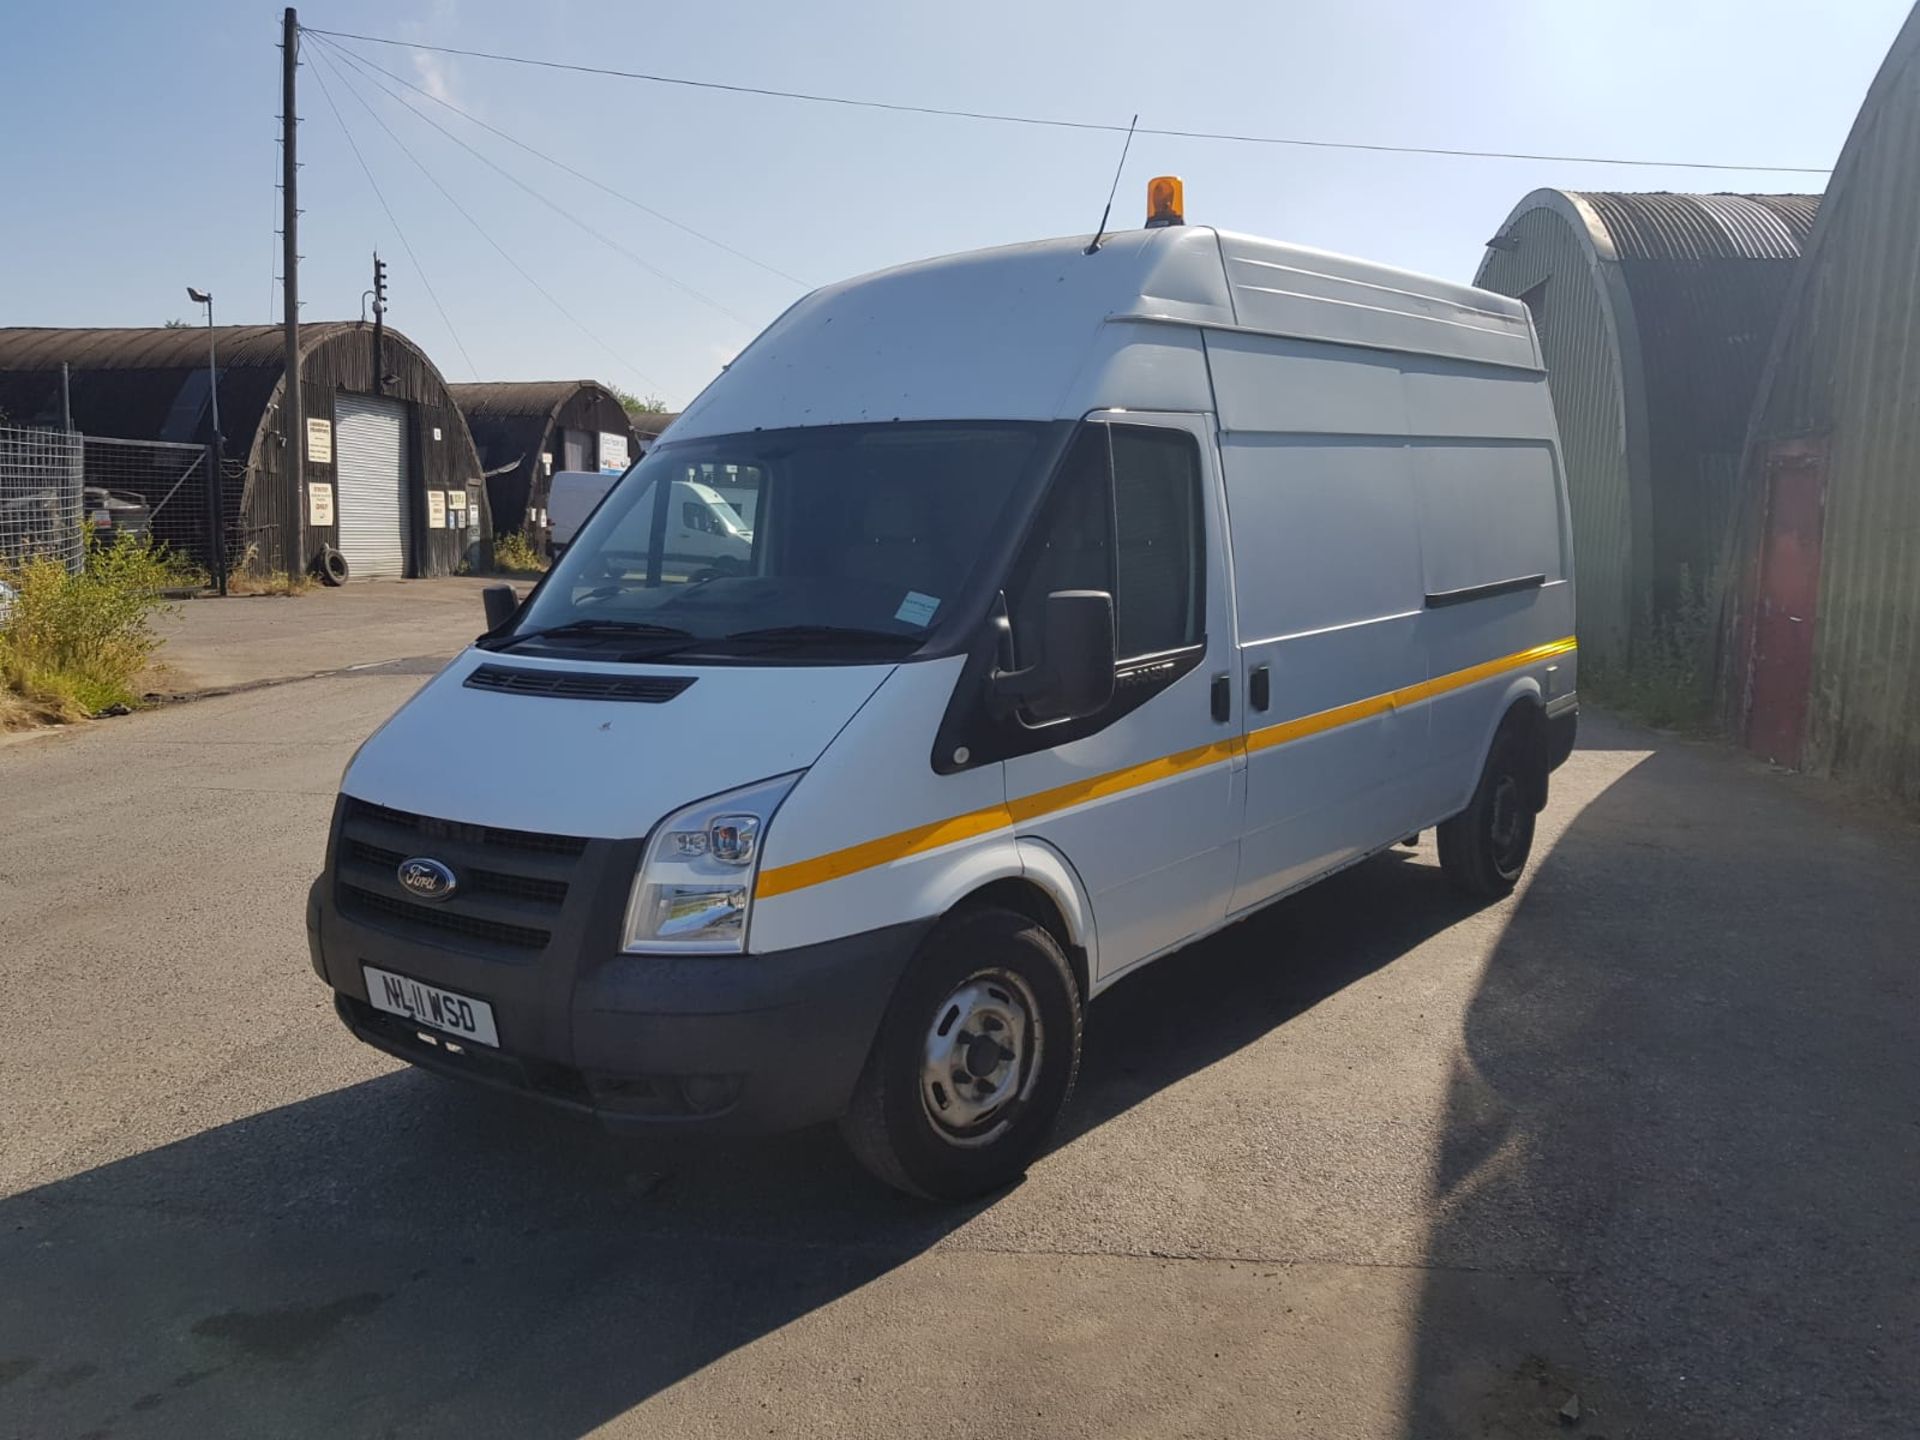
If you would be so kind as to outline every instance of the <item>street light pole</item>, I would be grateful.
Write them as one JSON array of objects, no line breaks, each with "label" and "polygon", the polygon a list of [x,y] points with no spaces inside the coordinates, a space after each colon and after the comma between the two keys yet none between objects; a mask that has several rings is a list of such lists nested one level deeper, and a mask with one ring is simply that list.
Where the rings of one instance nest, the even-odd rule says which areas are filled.
[{"label": "street light pole", "polygon": [[205,305],[209,346],[209,389],[212,432],[208,449],[208,474],[207,497],[210,537],[209,552],[218,593],[224,597],[229,589],[224,544],[224,522],[221,486],[224,453],[224,437],[221,429],[218,404],[217,341],[214,326],[212,292],[203,292],[189,285],[188,292],[191,301]]}]

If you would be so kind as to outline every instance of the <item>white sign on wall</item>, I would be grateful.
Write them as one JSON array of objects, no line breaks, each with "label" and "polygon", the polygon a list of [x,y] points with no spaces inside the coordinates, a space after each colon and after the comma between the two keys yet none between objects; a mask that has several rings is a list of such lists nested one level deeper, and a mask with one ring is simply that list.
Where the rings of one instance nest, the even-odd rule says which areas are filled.
[{"label": "white sign on wall", "polygon": [[429,488],[426,492],[427,508],[427,524],[430,529],[446,529],[447,518],[446,493],[442,490]]},{"label": "white sign on wall", "polygon": [[333,431],[332,422],[323,418],[308,418],[306,422],[308,460],[314,463],[329,464],[333,463]]},{"label": "white sign on wall", "polygon": [[308,493],[309,525],[317,527],[330,527],[335,523],[333,486],[327,482],[310,482],[307,487]]},{"label": "white sign on wall", "polygon": [[624,471],[629,465],[627,436],[606,432],[599,432],[599,446],[600,470],[605,471]]}]

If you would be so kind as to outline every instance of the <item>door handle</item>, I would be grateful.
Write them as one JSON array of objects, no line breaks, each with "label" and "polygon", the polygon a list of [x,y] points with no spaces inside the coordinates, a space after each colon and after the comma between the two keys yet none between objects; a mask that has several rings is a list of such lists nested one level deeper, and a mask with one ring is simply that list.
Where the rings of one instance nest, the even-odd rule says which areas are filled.
[{"label": "door handle", "polygon": [[1265,712],[1270,706],[1270,666],[1264,663],[1255,667],[1250,673],[1250,704],[1255,711]]},{"label": "door handle", "polygon": [[1230,676],[1224,672],[1213,677],[1211,688],[1211,710],[1213,719],[1220,723],[1227,723],[1231,717],[1231,699]]}]

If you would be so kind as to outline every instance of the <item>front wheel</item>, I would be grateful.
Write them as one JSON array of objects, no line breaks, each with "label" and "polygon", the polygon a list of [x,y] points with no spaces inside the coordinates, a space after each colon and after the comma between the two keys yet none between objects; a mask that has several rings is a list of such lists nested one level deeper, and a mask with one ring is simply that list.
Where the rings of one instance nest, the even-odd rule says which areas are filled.
[{"label": "front wheel", "polygon": [[1077,984],[1056,939],[1028,917],[999,908],[981,908],[955,915],[930,937],[900,983],[840,1129],[854,1155],[877,1177],[899,1189],[938,1201],[963,1201],[998,1189],[1018,1178],[1044,1145],[1073,1086],[1080,1055],[1082,1008]]},{"label": "front wheel", "polygon": [[1526,745],[1518,727],[1507,726],[1496,739],[1470,803],[1461,814],[1441,824],[1436,831],[1441,866],[1450,881],[1463,893],[1482,899],[1499,899],[1512,891],[1530,855],[1536,816],[1533,798],[1538,792],[1537,778],[1529,773],[1529,758],[1536,748]]}]

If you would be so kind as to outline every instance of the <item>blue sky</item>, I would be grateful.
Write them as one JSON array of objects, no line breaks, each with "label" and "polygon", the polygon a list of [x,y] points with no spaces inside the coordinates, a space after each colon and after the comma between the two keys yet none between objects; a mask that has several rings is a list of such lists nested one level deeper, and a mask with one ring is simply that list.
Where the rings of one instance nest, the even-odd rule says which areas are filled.
[{"label": "blue sky", "polygon": [[[1909,0],[1619,0],[1597,7],[1560,0],[1365,0],[1339,7],[1268,0],[969,4],[630,4],[604,0],[316,0],[300,9],[303,24],[545,58],[883,100],[1113,122],[1388,143],[1814,166],[1831,165]],[[652,218],[421,100],[422,108],[559,207],[544,206],[356,77],[360,95],[548,296],[541,295],[427,181],[324,62],[302,69],[303,313],[309,320],[357,315],[373,248],[390,261],[393,323],[425,346],[451,380],[591,376],[681,405],[803,288]],[[274,319],[279,6],[239,1],[69,0],[11,6],[0,64],[0,155],[9,197],[0,229],[0,324],[127,325],[197,317],[182,287],[212,288],[222,323]],[[366,56],[517,138],[776,269],[816,284],[915,257],[1093,228],[1119,152],[1118,136],[833,108],[359,45]],[[1818,190],[1823,177],[1384,155],[1144,137],[1135,141],[1115,208],[1116,224],[1138,224],[1146,178],[1167,171],[1184,176],[1190,220],[1298,241],[1466,280],[1510,207],[1530,189]],[[315,77],[324,78],[419,260],[411,260],[363,177]],[[647,262],[652,272],[567,221],[570,213]]]}]

